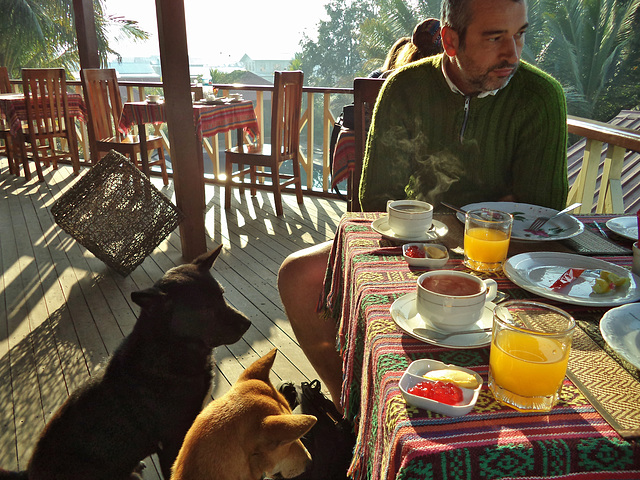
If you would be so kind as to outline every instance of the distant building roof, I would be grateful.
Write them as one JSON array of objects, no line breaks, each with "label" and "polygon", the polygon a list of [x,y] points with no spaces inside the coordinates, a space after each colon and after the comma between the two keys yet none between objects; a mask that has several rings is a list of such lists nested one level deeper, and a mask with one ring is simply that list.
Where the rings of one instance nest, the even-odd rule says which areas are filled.
[{"label": "distant building roof", "polygon": [[[621,179],[623,194],[623,200],[625,213],[631,213],[635,214],[640,208],[640,152],[627,151],[625,155]],[[580,171],[584,154],[586,142],[585,137],[568,148],[568,177],[570,186],[574,183]],[[617,116],[608,122],[610,124],[638,131],[640,134],[640,111],[628,110],[622,110]],[[596,192],[592,209],[594,212],[598,201],[601,179],[607,146],[604,144],[603,148],[596,187]]]}]

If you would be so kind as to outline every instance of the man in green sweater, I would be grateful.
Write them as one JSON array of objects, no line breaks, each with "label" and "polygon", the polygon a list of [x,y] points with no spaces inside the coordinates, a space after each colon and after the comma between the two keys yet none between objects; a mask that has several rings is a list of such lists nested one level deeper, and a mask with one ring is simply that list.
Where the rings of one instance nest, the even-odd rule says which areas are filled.
[{"label": "man in green sweater", "polygon": [[[385,211],[387,200],[411,198],[427,201],[437,207],[441,200],[460,206],[475,202],[509,200],[560,209],[566,205],[568,186],[566,159],[567,143],[566,105],[562,88],[553,78],[519,59],[526,25],[526,13],[523,19],[514,17],[511,23],[519,36],[508,35],[501,25],[471,23],[463,36],[450,25],[441,30],[445,53],[405,66],[393,74],[384,85],[375,108],[367,145],[360,188],[360,201],[365,211]],[[462,81],[460,72],[468,72],[475,65],[477,72]],[[524,2],[511,2],[511,9],[525,10]],[[477,45],[475,49],[464,48],[465,45]],[[490,5],[495,2],[470,2]]]},{"label": "man in green sweater", "polygon": [[[387,199],[419,198],[436,205],[441,200],[462,206],[477,201],[521,201],[559,209],[565,205],[567,194],[566,141],[567,136],[565,99],[558,83],[542,72],[520,61],[528,20],[525,0],[443,0],[441,24],[444,54],[426,59],[398,70],[385,83],[377,102],[369,135],[360,190],[360,200],[364,210],[385,211]],[[301,347],[327,388],[339,410],[342,382],[342,360],[336,349],[336,324],[317,311],[331,245],[330,241],[292,254],[281,264],[278,287],[285,310]]]}]

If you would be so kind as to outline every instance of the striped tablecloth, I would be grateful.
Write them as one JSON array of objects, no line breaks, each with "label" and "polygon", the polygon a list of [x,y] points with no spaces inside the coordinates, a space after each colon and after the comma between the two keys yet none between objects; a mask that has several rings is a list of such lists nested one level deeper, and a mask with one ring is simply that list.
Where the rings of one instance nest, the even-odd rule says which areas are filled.
[{"label": "striped tablecloth", "polygon": [[339,132],[334,151],[332,170],[332,178],[331,182],[333,187],[348,177],[355,167],[355,134],[354,130],[343,128]]},{"label": "striped tablecloth", "polygon": [[[20,131],[22,122],[27,120],[27,112],[25,99],[23,94],[0,94],[0,110],[10,127],[11,134],[15,136]],[[69,115],[79,119],[85,123],[87,119],[87,110],[83,99],[80,94],[72,93],[67,94],[68,101]]]},{"label": "striped tablecloth", "polygon": [[[640,455],[636,442],[622,437],[602,416],[574,382],[566,378],[560,403],[550,413],[524,414],[496,403],[486,385],[488,370],[489,347],[464,350],[451,350],[424,343],[405,334],[396,326],[389,312],[390,305],[399,297],[414,290],[417,277],[424,270],[411,270],[402,259],[400,247],[385,240],[369,226],[379,213],[345,214],[336,235],[326,276],[324,304],[327,311],[339,324],[338,344],[343,356],[343,401],[346,416],[358,424],[358,437],[350,473],[357,479],[477,479],[512,478],[640,478]],[[398,386],[401,375],[411,362],[423,358],[430,358],[472,369],[482,376],[485,383],[475,408],[467,416],[452,418],[408,406],[404,401]],[[579,307],[562,304],[577,320],[599,318],[607,309]],[[494,276],[501,290],[517,298],[531,296],[501,275]],[[460,258],[454,255],[445,268],[459,270],[465,269]],[[610,261],[627,266],[630,262],[630,257],[606,257]]]},{"label": "striped tablecloth", "polygon": [[[236,129],[243,128],[254,142],[259,134],[257,118],[251,101],[247,101],[217,105],[195,104],[193,110],[197,134],[200,139]],[[158,124],[166,122],[164,102],[153,103],[143,102],[129,102],[125,103],[119,124],[120,131],[126,134],[134,124]]]}]

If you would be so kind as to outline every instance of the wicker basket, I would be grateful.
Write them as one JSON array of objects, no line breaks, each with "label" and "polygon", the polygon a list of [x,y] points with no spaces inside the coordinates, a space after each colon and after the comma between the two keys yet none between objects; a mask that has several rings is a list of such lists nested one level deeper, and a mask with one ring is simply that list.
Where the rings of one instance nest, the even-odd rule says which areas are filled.
[{"label": "wicker basket", "polygon": [[100,161],[77,180],[51,207],[51,212],[57,224],[66,232],[106,264],[125,277],[132,271],[159,245],[162,240],[176,228],[184,216],[149,180],[133,163],[124,156],[112,150]]}]

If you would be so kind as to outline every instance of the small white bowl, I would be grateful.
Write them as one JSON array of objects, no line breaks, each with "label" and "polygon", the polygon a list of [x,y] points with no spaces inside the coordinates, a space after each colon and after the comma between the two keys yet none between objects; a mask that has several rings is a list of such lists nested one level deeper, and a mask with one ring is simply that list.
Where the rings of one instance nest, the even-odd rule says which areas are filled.
[{"label": "small white bowl", "polygon": [[[436,244],[426,243],[409,243],[403,245],[403,256],[409,265],[430,268],[438,268],[443,266],[448,262],[449,258],[448,250],[445,246]],[[425,250],[428,245],[437,248],[445,253],[445,257],[437,259],[433,258],[429,258]],[[416,258],[407,256],[407,249],[411,246],[416,246],[424,251],[425,251],[425,258]]]},{"label": "small white bowl", "polygon": [[157,103],[160,101],[161,97],[160,95],[148,95],[147,97],[147,101],[150,103]]},{"label": "small white bowl", "polygon": [[[417,407],[437,413],[453,417],[463,416],[470,412],[475,405],[483,383],[482,377],[472,370],[430,359],[421,359],[411,363],[401,378],[399,384],[400,389],[406,402]],[[478,387],[472,390],[467,388],[460,387],[463,392],[463,403],[460,405],[450,405],[426,398],[411,394],[407,391],[417,384],[423,381],[429,381],[421,376],[430,371],[444,369],[451,369],[460,370],[475,376],[479,383]]]}]

